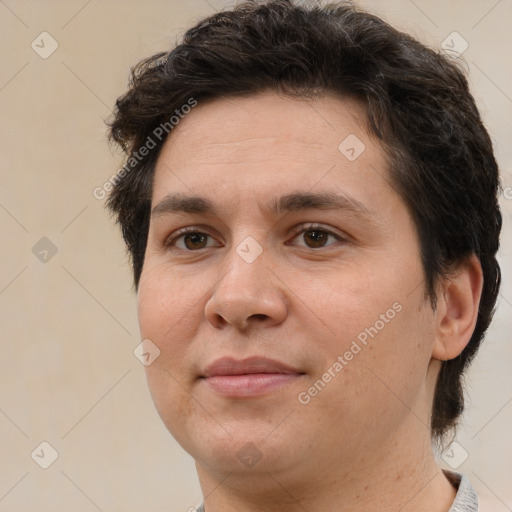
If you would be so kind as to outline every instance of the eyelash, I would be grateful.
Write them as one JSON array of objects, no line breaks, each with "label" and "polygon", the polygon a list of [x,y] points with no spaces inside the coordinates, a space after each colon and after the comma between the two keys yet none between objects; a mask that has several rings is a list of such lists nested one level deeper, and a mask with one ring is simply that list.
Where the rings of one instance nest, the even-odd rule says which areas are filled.
[{"label": "eyelash", "polygon": [[[329,236],[333,236],[337,242],[347,242],[348,239],[316,223],[305,223],[298,226],[294,232],[292,240],[304,233],[310,231],[321,231],[325,233]],[[175,247],[178,240],[188,234],[194,233],[203,234],[211,238],[211,235],[202,231],[198,227],[190,226],[181,229],[166,239],[164,246],[169,249]],[[190,252],[197,252],[201,249],[193,250],[179,248],[182,250]],[[327,246],[318,248],[317,249],[309,248],[314,250],[323,249],[333,244],[328,244]]]}]

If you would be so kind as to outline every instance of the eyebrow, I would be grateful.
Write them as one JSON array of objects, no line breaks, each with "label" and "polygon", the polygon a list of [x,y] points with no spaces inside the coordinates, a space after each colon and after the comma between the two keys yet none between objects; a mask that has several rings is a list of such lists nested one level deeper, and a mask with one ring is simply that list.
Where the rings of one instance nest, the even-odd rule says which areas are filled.
[{"label": "eyebrow", "polygon": [[[334,210],[343,210],[364,217],[373,217],[377,215],[362,203],[351,196],[345,194],[302,192],[297,192],[282,196],[269,202],[267,206],[267,210],[278,215],[283,213],[311,209]],[[213,203],[204,197],[179,194],[169,194],[152,209],[151,216],[156,217],[173,213],[183,213],[213,215],[217,215],[217,211]]]}]

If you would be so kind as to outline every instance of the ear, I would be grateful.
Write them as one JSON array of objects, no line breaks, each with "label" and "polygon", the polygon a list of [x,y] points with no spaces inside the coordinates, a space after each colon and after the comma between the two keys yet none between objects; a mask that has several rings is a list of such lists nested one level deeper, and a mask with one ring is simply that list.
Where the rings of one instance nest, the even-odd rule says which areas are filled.
[{"label": "ear", "polygon": [[473,333],[476,324],[483,284],[483,275],[480,261],[473,255],[461,263],[457,267],[440,285],[437,297],[437,305],[435,313],[436,329],[436,337],[432,353],[432,357],[441,361],[453,359],[461,353],[468,343]]}]

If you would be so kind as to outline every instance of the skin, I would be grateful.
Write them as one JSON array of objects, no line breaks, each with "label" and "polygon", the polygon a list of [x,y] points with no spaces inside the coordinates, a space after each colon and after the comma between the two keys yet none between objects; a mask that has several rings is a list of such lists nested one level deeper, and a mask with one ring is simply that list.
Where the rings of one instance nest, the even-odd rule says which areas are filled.
[{"label": "skin", "polygon": [[[439,288],[436,312],[425,299],[418,236],[408,209],[390,184],[383,150],[364,128],[364,115],[357,103],[330,95],[306,101],[266,92],[256,95],[202,102],[176,126],[163,148],[156,167],[148,243],[138,293],[138,312],[141,334],[159,347],[161,354],[146,370],[149,387],[159,414],[172,435],[195,459],[207,512],[290,510],[314,512],[333,509],[340,511],[448,511],[456,494],[432,456],[429,421],[439,361],[457,356],[469,340],[475,324],[482,283],[481,267],[474,257],[458,267]],[[255,355],[273,358],[295,368],[302,374],[269,393],[249,398],[225,398],[200,378],[206,366],[223,355],[241,359]],[[312,208],[282,212],[268,211],[269,202],[283,195],[300,192],[342,194],[362,204],[368,210]],[[360,334],[396,304],[402,308],[306,405],[297,396],[312,387]],[[207,198],[217,208],[214,214],[167,211],[162,203],[170,193]],[[365,151],[351,162],[337,148],[349,134],[354,134],[365,144]],[[263,252],[250,264],[236,250],[248,236],[257,241]],[[250,467],[241,460],[240,451],[249,450],[261,457]],[[210,236],[178,236],[177,231],[185,226]]]}]

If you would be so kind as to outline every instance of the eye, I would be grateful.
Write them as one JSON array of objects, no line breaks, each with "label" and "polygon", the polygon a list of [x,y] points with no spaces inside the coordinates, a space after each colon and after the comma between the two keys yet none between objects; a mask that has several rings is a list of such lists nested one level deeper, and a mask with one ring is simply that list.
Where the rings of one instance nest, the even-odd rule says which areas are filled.
[{"label": "eye", "polygon": [[198,231],[196,228],[184,228],[173,235],[166,241],[165,246],[168,247],[175,247],[187,251],[193,251],[211,247],[217,247],[219,246],[211,236],[206,233]]},{"label": "eye", "polygon": [[297,245],[314,249],[319,249],[340,241],[345,241],[342,237],[324,228],[314,225],[304,227],[292,239],[303,243],[298,243]]}]

